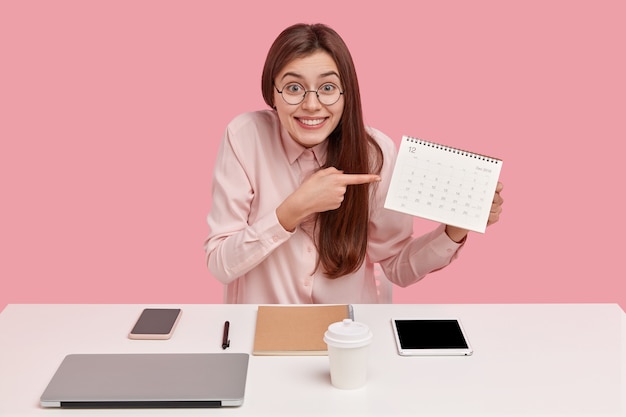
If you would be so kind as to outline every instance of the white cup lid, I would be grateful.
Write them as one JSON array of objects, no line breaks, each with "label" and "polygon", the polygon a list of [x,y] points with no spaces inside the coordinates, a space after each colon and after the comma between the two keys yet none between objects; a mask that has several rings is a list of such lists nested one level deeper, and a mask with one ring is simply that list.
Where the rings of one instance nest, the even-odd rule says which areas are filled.
[{"label": "white cup lid", "polygon": [[373,335],[368,326],[362,323],[356,322],[350,319],[345,319],[341,322],[332,323],[328,328],[324,336],[324,341],[329,345],[342,348],[355,348],[364,346],[370,343]]}]

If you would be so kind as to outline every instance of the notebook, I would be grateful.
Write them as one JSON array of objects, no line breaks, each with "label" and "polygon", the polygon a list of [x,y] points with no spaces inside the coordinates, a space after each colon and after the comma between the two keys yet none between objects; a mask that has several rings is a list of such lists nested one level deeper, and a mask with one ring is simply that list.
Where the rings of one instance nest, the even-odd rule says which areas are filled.
[{"label": "notebook", "polygon": [[324,335],[330,324],[341,321],[347,318],[354,318],[352,305],[292,305],[286,306],[262,305],[258,307],[253,351],[253,355],[328,355],[327,346],[323,339]]},{"label": "notebook", "polygon": [[85,408],[158,408],[191,407],[195,408],[237,406],[243,404],[249,357],[247,353],[184,353],[146,354],[72,354],[65,357],[40,398],[40,403],[44,407]]},{"label": "notebook", "polygon": [[502,166],[502,160],[403,135],[384,207],[393,210],[482,233],[485,232],[493,198]]}]

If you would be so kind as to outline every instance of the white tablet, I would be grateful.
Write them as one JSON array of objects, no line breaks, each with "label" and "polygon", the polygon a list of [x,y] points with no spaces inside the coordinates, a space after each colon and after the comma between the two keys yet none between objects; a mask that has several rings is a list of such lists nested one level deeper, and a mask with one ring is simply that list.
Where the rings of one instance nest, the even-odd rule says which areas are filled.
[{"label": "white tablet", "polygon": [[428,355],[432,356],[443,355],[471,355],[473,351],[459,319],[455,318],[392,318],[391,322],[399,355],[410,356]]}]

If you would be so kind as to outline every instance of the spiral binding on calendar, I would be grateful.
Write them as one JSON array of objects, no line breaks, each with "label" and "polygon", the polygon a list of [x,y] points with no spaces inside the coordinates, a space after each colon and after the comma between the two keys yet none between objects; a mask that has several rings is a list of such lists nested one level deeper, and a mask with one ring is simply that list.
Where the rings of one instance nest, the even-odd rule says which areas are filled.
[{"label": "spiral binding on calendar", "polygon": [[457,148],[444,145],[434,142],[405,135],[403,138],[409,141],[409,142],[442,150],[463,156],[465,156],[477,159],[496,164],[503,162],[500,159],[472,152]]}]

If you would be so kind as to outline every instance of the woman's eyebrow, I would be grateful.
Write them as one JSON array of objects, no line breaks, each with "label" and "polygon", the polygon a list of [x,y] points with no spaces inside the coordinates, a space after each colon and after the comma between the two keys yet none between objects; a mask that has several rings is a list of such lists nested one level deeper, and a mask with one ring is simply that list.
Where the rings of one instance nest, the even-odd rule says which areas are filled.
[{"label": "woman's eyebrow", "polygon": [[282,75],[281,80],[285,79],[287,77],[291,76],[296,78],[303,79],[303,78],[304,77],[299,74],[292,72],[288,72]]},{"label": "woman's eyebrow", "polygon": [[339,74],[338,74],[334,71],[329,71],[320,75],[320,78],[328,77],[329,76],[335,76],[340,79]]}]

